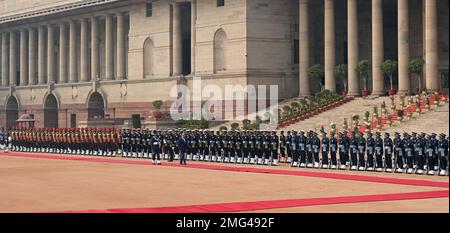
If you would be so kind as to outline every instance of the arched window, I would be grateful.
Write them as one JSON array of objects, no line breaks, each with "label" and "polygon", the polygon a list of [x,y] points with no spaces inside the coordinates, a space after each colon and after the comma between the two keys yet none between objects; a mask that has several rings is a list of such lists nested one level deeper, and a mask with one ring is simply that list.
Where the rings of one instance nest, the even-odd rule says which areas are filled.
[{"label": "arched window", "polygon": [[214,73],[215,73],[226,70],[227,68],[227,61],[226,57],[227,45],[227,36],[225,32],[221,29],[220,29],[215,33],[214,40]]},{"label": "arched window", "polygon": [[51,94],[47,96],[47,97],[44,104],[44,127],[47,128],[58,128],[58,105],[56,97],[52,94]]},{"label": "arched window", "polygon": [[143,58],[144,77],[144,78],[148,78],[146,77],[153,75],[153,53],[154,55],[153,48],[153,43],[151,39],[149,38],[147,38],[144,43]]},{"label": "arched window", "polygon": [[104,104],[104,100],[100,93],[96,92],[94,92],[91,96],[88,103],[88,118],[89,120],[98,119],[102,119],[105,117],[105,113],[104,109],[105,105]]},{"label": "arched window", "polygon": [[18,118],[18,109],[19,107],[17,99],[13,96],[10,96],[7,101],[6,106],[6,127],[9,128],[13,127],[16,125],[16,121]]}]

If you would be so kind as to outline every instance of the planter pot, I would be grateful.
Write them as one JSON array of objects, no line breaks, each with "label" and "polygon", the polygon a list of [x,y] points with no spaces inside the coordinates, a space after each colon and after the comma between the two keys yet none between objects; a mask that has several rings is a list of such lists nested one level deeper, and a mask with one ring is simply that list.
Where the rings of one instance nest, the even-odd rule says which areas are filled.
[{"label": "planter pot", "polygon": [[160,119],[162,117],[162,113],[158,111],[154,111],[153,113],[152,111],[152,116],[156,119]]},{"label": "planter pot", "polygon": [[388,92],[389,96],[392,96],[397,94],[397,90],[393,89],[390,89]]},{"label": "planter pot", "polygon": [[369,96],[370,92],[368,90],[364,90],[363,92],[362,90],[362,96],[365,97]]}]

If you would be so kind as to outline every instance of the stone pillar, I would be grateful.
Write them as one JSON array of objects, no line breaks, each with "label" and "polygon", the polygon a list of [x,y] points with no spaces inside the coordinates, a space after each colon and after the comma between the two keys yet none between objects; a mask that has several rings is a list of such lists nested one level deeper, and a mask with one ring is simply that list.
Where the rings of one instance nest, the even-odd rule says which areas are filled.
[{"label": "stone pillar", "polygon": [[126,57],[125,50],[125,27],[124,16],[122,13],[118,13],[117,16],[117,78],[118,80],[122,80],[126,78],[126,72],[125,55]]},{"label": "stone pillar", "polygon": [[45,43],[46,45],[45,36],[45,29],[43,26],[39,26],[38,33],[38,84],[46,84],[47,79],[46,78],[47,73],[46,72],[46,60],[47,60],[46,56],[46,52]]},{"label": "stone pillar", "polygon": [[91,17],[91,80],[95,80],[100,77],[99,70],[99,46],[98,25],[98,21],[96,17],[94,16],[95,17]]},{"label": "stone pillar", "polygon": [[77,82],[77,48],[76,37],[77,39],[76,32],[77,34],[76,26],[76,22],[74,21],[70,21],[69,26],[69,54],[69,83],[73,83]]},{"label": "stone pillar", "polygon": [[112,16],[110,15],[106,15],[105,18],[105,79],[108,80],[113,80],[114,78],[114,64],[113,53],[113,23]]},{"label": "stone pillar", "polygon": [[196,35],[197,7],[197,0],[191,0],[191,74],[195,74],[196,64],[196,57],[195,53],[196,51]]},{"label": "stone pillar", "polygon": [[426,0],[425,3],[425,70],[426,88],[429,90],[440,90],[439,73],[439,60],[438,41],[437,4],[437,0]]},{"label": "stone pillar", "polygon": [[336,91],[335,68],[336,64],[335,57],[335,21],[334,4],[334,0],[325,0],[324,4],[325,4],[324,10],[325,34],[325,89],[334,92]]},{"label": "stone pillar", "polygon": [[80,81],[85,82],[89,81],[88,66],[88,24],[86,19],[80,19],[81,23],[80,50]]},{"label": "stone pillar", "polygon": [[347,4],[348,10],[347,8],[348,38],[348,96],[358,96],[361,94],[360,90],[359,79],[358,74],[354,71],[359,61],[359,44],[358,21],[358,9],[357,5],[359,0],[348,0]]},{"label": "stone pillar", "polygon": [[409,7],[408,0],[398,0],[398,61],[399,83],[399,94],[408,94],[410,91],[410,76],[408,70],[408,65],[410,58],[409,35]]},{"label": "stone pillar", "polygon": [[173,76],[177,76],[182,74],[182,36],[181,17],[180,4],[175,2],[174,4],[173,2]]},{"label": "stone pillar", "polygon": [[9,86],[9,45],[8,43],[9,37],[7,32],[3,32],[2,35],[2,86],[7,87],[5,86]]},{"label": "stone pillar", "polygon": [[66,30],[66,26],[65,22],[60,22],[59,26],[60,32],[59,39],[60,37],[59,48],[59,55],[60,53],[59,60],[59,83],[66,83],[67,81],[67,43]]},{"label": "stone pillar", "polygon": [[373,86],[372,95],[382,95],[386,94],[384,83],[384,76],[381,67],[384,60],[384,50],[383,27],[383,15],[382,0],[372,0],[372,76]]},{"label": "stone pillar", "polygon": [[310,65],[309,56],[309,27],[308,4],[309,0],[300,0],[299,5],[299,57],[299,84],[300,96],[307,96],[311,95],[310,88],[310,84],[308,74],[308,70]]},{"label": "stone pillar", "polygon": [[28,64],[29,68],[28,69],[28,79],[29,77],[28,85],[35,85],[37,84],[36,75],[36,40],[37,42],[36,36],[36,32],[34,28],[30,28],[28,34]]},{"label": "stone pillar", "polygon": [[25,29],[21,29],[20,32],[20,85],[25,87],[28,83],[28,59],[27,54],[28,56],[27,41],[27,30]]},{"label": "stone pillar", "polygon": [[10,64],[9,70],[10,74],[9,75],[9,82],[10,86],[15,86],[16,84],[17,71],[16,68],[16,51],[17,47],[16,36],[16,32],[12,31],[10,33],[10,51],[9,66]]},{"label": "stone pillar", "polygon": [[55,57],[54,38],[54,34],[53,27],[50,23],[47,28],[47,77],[47,83],[52,83],[56,82],[56,74]]}]

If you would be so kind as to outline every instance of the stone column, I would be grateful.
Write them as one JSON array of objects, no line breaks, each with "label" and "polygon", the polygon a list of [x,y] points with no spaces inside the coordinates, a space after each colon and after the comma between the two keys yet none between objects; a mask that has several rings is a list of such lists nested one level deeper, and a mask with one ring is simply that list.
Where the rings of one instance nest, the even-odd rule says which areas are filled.
[{"label": "stone column", "polygon": [[300,96],[307,96],[311,95],[310,88],[310,84],[308,74],[308,70],[310,65],[309,56],[309,26],[308,6],[309,0],[300,0],[299,5],[299,57],[299,84]]},{"label": "stone column", "polygon": [[180,4],[178,3],[173,3],[173,76],[177,76],[182,74],[182,36],[181,17]]},{"label": "stone column", "polygon": [[56,80],[56,74],[55,57],[54,38],[54,34],[53,27],[50,23],[47,28],[47,76],[48,82],[46,83],[54,83]]},{"label": "stone column", "polygon": [[60,32],[59,39],[60,37],[59,48],[59,55],[60,53],[59,60],[59,83],[66,83],[67,81],[67,43],[66,30],[66,26],[65,22],[60,22],[59,26]]},{"label": "stone column", "polygon": [[9,86],[9,45],[8,43],[9,37],[7,32],[3,32],[2,35],[2,86],[7,87],[5,86]]},{"label": "stone column", "polygon": [[10,64],[9,70],[10,74],[9,75],[10,80],[9,81],[10,86],[15,86],[16,84],[17,71],[16,68],[16,51],[17,47],[16,36],[16,32],[12,31],[10,33],[10,51],[9,66]]},{"label": "stone column", "polygon": [[91,17],[91,80],[96,80],[98,76],[99,79],[100,78],[99,69],[99,46],[98,25],[98,21],[96,17],[94,16],[95,17]]},{"label": "stone column", "polygon": [[25,87],[28,83],[28,59],[27,54],[28,56],[27,43],[27,30],[25,29],[21,29],[20,32],[20,85]]},{"label": "stone column", "polygon": [[440,88],[439,75],[439,60],[438,41],[437,6],[437,0],[426,0],[425,3],[425,70],[426,88],[429,90],[437,90]]},{"label": "stone column", "polygon": [[70,21],[69,26],[69,54],[69,83],[73,83],[77,82],[77,48],[76,37],[77,39],[76,32],[77,34],[76,26],[76,22],[74,21]]},{"label": "stone column", "polygon": [[47,60],[46,56],[46,52],[45,43],[46,45],[45,36],[45,29],[43,26],[39,26],[38,33],[38,84],[46,84],[47,79],[46,78],[47,73],[46,70],[46,60]]},{"label": "stone column", "polygon": [[28,84],[31,85],[37,85],[36,74],[36,32],[34,28],[30,28],[28,34],[29,34],[28,39],[28,67],[29,65],[28,72],[28,77],[29,79]]},{"label": "stone column", "polygon": [[88,66],[88,24],[86,19],[81,19],[81,26],[80,47],[80,81],[85,82],[89,81]]},{"label": "stone column", "polygon": [[122,80],[126,78],[125,55],[126,57],[125,50],[125,27],[124,16],[122,13],[118,13],[117,16],[117,78],[118,80]]},{"label": "stone column", "polygon": [[114,73],[113,44],[113,23],[112,16],[110,15],[106,15],[105,18],[105,79],[108,80],[113,80],[114,78]]},{"label": "stone column", "polygon": [[196,47],[196,35],[197,7],[197,0],[191,0],[191,74],[195,74],[196,64],[196,57],[195,53]]},{"label": "stone column", "polygon": [[384,84],[384,76],[382,71],[381,66],[384,60],[384,50],[383,27],[383,15],[382,0],[372,0],[372,76],[373,86],[372,95],[382,95],[386,94]]},{"label": "stone column", "polygon": [[408,0],[398,0],[398,61],[399,83],[399,94],[408,94],[410,91],[410,76],[408,70],[408,65],[410,58],[409,35],[409,8]]},{"label": "stone column", "polygon": [[361,94],[360,89],[360,83],[358,75],[355,71],[355,69],[359,61],[359,46],[358,13],[358,9],[357,5],[359,0],[348,0],[347,3],[348,10],[347,8],[348,38],[348,96],[358,96]]},{"label": "stone column", "polygon": [[335,57],[335,21],[334,4],[334,0],[325,0],[324,4],[325,4],[324,10],[325,34],[325,89],[334,92],[336,91],[335,68],[336,64]]}]

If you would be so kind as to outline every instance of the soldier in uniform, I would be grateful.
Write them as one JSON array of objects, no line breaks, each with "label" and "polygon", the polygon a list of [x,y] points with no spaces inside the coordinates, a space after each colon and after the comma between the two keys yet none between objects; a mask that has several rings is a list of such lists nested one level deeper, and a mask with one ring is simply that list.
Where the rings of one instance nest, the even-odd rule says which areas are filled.
[{"label": "soldier in uniform", "polygon": [[241,138],[242,140],[242,146],[243,162],[244,164],[248,164],[250,162],[249,149],[249,132],[247,131],[245,131],[242,136]]},{"label": "soldier in uniform", "polygon": [[[299,159],[299,167],[304,168],[306,167],[306,163],[307,149],[306,145],[307,141],[307,138],[304,131],[300,131],[299,134],[300,134],[297,138],[297,134],[295,131],[295,143],[291,145],[296,147],[291,149],[293,150],[291,150],[296,159],[295,158],[296,163]],[[296,166],[298,165],[293,165]]]},{"label": "soldier in uniform", "polygon": [[407,134],[405,134],[403,140],[403,145],[406,158],[407,172],[409,174],[413,174],[414,172],[414,156],[415,158],[414,151],[414,141],[415,140],[411,139],[411,136]]},{"label": "soldier in uniform", "polygon": [[249,162],[251,164],[255,164],[257,161],[256,141],[256,139],[257,141],[255,132],[249,132],[249,159],[250,157]]},{"label": "soldier in uniform", "polygon": [[263,135],[263,153],[264,165],[269,165],[270,158],[271,154],[271,139],[268,132],[266,130]]},{"label": "soldier in uniform", "polygon": [[336,137],[334,132],[332,132],[329,141],[330,154],[331,162],[331,169],[337,169],[338,164],[337,163],[337,159],[338,145],[338,141]]},{"label": "soldier in uniform", "polygon": [[158,133],[155,129],[153,132],[152,143],[152,164],[162,165],[160,161],[161,159],[160,155],[161,153],[161,138],[159,132]]},{"label": "soldier in uniform", "polygon": [[384,150],[383,149],[384,147],[383,140],[381,137],[381,133],[377,132],[374,144],[375,151],[375,155],[376,171],[378,172],[382,172],[383,168],[383,154]]},{"label": "soldier in uniform", "polygon": [[366,153],[366,140],[363,135],[362,133],[358,133],[358,167],[359,165],[358,170],[363,171],[366,169],[366,161],[365,157]]},{"label": "soldier in uniform", "polygon": [[367,171],[373,171],[374,169],[374,161],[375,145],[375,141],[371,132],[370,131],[367,135],[367,141],[366,139],[367,147]]},{"label": "soldier in uniform", "polygon": [[319,138],[317,133],[313,132],[311,132],[312,136],[311,141],[312,146],[313,160],[314,168],[320,168],[320,159],[319,155],[320,151],[320,138]]},{"label": "soldier in uniform", "polygon": [[327,134],[326,132],[322,132],[321,148],[322,158],[322,168],[324,169],[328,169],[329,167],[329,159],[328,159],[330,147],[330,140],[327,136]]},{"label": "soldier in uniform", "polygon": [[165,150],[169,157],[168,161],[171,162],[173,162],[174,158],[174,154],[175,140],[173,133],[170,129],[164,138],[164,146]]},{"label": "soldier in uniform", "polygon": [[356,132],[352,132],[349,144],[350,146],[350,150],[351,170],[357,170],[358,162],[357,156],[358,152],[358,139],[356,135]]},{"label": "soldier in uniform", "polygon": [[313,148],[312,146],[313,142],[313,138],[312,131],[310,131],[307,133],[306,142],[305,140],[306,148],[307,166],[307,168],[312,168],[314,166],[313,163]]},{"label": "soldier in uniform", "polygon": [[236,158],[236,163],[240,163],[239,164],[243,163],[243,151],[242,146],[243,136],[241,132],[237,132],[236,134],[235,143],[235,151],[237,159]]},{"label": "soldier in uniform", "polygon": [[288,131],[287,134],[285,142],[286,146],[287,158],[287,163],[292,163],[293,161],[293,157],[291,149],[292,148],[291,145],[292,138],[291,131]]},{"label": "soldier in uniform", "polygon": [[[395,137],[393,141],[394,145],[394,157],[396,160],[396,167],[397,167],[396,171],[397,173],[401,173],[403,172],[404,164],[404,153],[403,142],[401,138],[400,139],[400,134],[396,132],[394,137]],[[405,133],[404,138],[406,135]]]},{"label": "soldier in uniform", "polygon": [[263,159],[264,151],[263,146],[264,134],[263,136],[261,132],[255,132],[256,134],[255,141],[256,153],[256,157],[258,158],[255,158],[256,162],[258,165],[263,164]]},{"label": "soldier in uniform", "polygon": [[[300,163],[299,162],[299,144],[300,142],[300,147],[303,146],[304,148],[304,142],[303,140],[303,145],[300,141],[301,136],[299,138],[296,131],[292,131],[292,136],[290,137],[289,146],[290,149],[289,150],[291,155],[292,161],[291,166],[294,167],[298,167],[299,165],[302,161],[303,158],[301,156],[300,161]],[[299,166],[301,167],[305,167],[306,165],[307,164],[303,163],[304,166]],[[303,132],[300,132],[300,133],[302,136]],[[301,149],[300,151],[300,157],[301,155]]]},{"label": "soldier in uniform", "polygon": [[438,172],[439,166],[438,146],[439,142],[436,138],[437,134],[433,133],[431,135],[431,140],[433,145],[434,151],[434,168],[433,166],[434,172]]},{"label": "soldier in uniform", "polygon": [[391,171],[392,173],[392,160],[393,146],[393,142],[391,138],[389,133],[385,133],[384,142],[383,141],[384,146],[385,164],[385,171],[390,173]]},{"label": "soldier in uniform", "polygon": [[449,141],[446,139],[446,135],[442,133],[439,136],[438,149],[439,165],[440,167],[439,176],[444,176],[448,175],[447,171],[447,167],[448,161],[447,163],[448,155],[448,145]]},{"label": "soldier in uniform", "polygon": [[286,144],[287,140],[286,136],[284,135],[284,131],[281,131],[280,134],[279,138],[280,148],[280,152],[281,158],[280,162],[284,163],[287,162],[286,148]]},{"label": "soldier in uniform", "polygon": [[230,159],[229,160],[230,163],[235,163],[236,161],[236,149],[235,145],[236,141],[236,136],[234,131],[229,131],[228,134],[228,147],[227,147],[229,151],[228,155]]},{"label": "soldier in uniform", "polygon": [[271,157],[269,162],[270,164],[275,166],[278,165],[278,150],[280,142],[280,140],[278,136],[275,131],[271,133],[273,134],[272,135],[270,139],[271,145]]},{"label": "soldier in uniform", "polygon": [[415,152],[417,155],[417,167],[416,174],[423,174],[425,169],[426,169],[426,150],[425,152],[426,144],[425,133],[421,133],[417,138],[415,144],[415,148],[416,146]]},{"label": "soldier in uniform", "polygon": [[222,138],[223,136],[220,131],[216,131],[216,136],[214,137],[215,143],[215,152],[216,158],[212,160],[218,162],[222,162],[223,161],[223,157],[222,156],[224,148],[223,147]]},{"label": "soldier in uniform", "polygon": [[339,153],[340,166],[339,169],[344,170],[346,169],[346,154],[348,153],[346,149],[346,139],[343,132],[340,132],[339,135],[338,143]]}]

